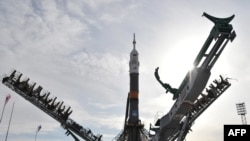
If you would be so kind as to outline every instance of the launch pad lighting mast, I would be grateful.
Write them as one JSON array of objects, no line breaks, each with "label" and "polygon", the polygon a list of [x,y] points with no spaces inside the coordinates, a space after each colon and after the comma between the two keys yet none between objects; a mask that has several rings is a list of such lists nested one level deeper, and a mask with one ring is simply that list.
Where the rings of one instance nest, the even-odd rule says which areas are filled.
[{"label": "launch pad lighting mast", "polygon": [[241,103],[237,103],[236,106],[238,115],[241,115],[242,123],[244,125],[246,125],[247,124],[246,117],[245,118],[246,112],[245,103],[243,102]]}]

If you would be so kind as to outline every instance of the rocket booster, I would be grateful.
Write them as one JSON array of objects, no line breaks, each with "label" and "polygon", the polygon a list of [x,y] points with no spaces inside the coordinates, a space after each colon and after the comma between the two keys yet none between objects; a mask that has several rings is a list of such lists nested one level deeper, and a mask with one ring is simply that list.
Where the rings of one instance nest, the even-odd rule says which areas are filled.
[{"label": "rocket booster", "polygon": [[139,111],[138,104],[139,86],[139,62],[138,55],[139,55],[135,47],[136,43],[135,39],[135,35],[134,33],[133,45],[133,49],[130,54],[129,68],[130,76],[130,85],[129,100],[129,118],[128,123],[135,124],[137,124],[139,120]]}]

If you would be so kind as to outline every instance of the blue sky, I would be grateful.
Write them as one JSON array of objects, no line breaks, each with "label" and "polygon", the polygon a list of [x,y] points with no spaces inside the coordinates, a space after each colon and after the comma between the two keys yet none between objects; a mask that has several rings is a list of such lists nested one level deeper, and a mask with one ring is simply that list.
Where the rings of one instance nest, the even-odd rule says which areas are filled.
[{"label": "blue sky", "polygon": [[[241,118],[237,115],[235,103],[245,102],[248,110],[250,106],[249,92],[248,87],[250,83],[249,42],[248,36],[250,32],[249,1],[243,0],[239,2],[233,0],[209,1],[193,0],[187,1],[153,0],[76,0],[72,1],[60,0],[22,0],[18,1],[12,0],[0,0],[0,74],[4,75],[14,68],[42,86],[67,105],[71,106],[73,110],[71,118],[95,133],[103,134],[103,141],[112,140],[121,130],[123,126],[127,94],[129,90],[129,74],[128,70],[129,54],[132,49],[133,32],[136,34],[136,46],[139,53],[140,67],[140,100],[139,104],[140,110],[140,117],[147,130],[150,123],[154,123],[155,113],[160,112],[166,114],[173,104],[172,95],[166,95],[163,89],[154,78],[154,69],[159,66],[162,80],[169,83],[174,87],[178,87],[192,64],[201,47],[205,41],[213,25],[209,20],[201,16],[203,12],[219,17],[228,17],[235,14],[232,24],[236,32],[237,36],[233,42],[229,43],[212,70],[209,82],[218,78],[219,74],[234,78],[232,85],[194,124],[193,131],[187,136],[188,140],[197,141],[201,140],[206,141],[221,141],[223,137],[223,124],[241,124]],[[0,85],[0,107],[3,103],[8,92],[13,96],[6,107],[2,123],[0,125],[0,140],[4,140],[6,132],[12,104],[15,100],[15,108],[9,134],[8,141],[33,141],[37,125],[43,125],[36,141],[63,141],[74,140],[64,135],[65,131],[61,128],[59,123],[44,113],[3,85]]]}]

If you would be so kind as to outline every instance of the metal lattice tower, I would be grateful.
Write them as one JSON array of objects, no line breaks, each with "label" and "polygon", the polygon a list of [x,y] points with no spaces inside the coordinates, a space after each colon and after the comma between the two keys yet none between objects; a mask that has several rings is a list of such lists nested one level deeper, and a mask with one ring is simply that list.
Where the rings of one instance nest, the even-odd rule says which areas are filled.
[{"label": "metal lattice tower", "polygon": [[244,125],[248,124],[247,123],[246,116],[245,116],[247,112],[246,113],[245,103],[243,102],[241,103],[237,103],[236,106],[238,115],[241,115],[242,123]]},{"label": "metal lattice tower", "polygon": [[59,122],[66,131],[65,135],[71,135],[74,139],[76,141],[80,141],[76,135],[87,141],[101,141],[102,135],[98,134],[94,135],[91,130],[82,126],[69,117],[72,112],[70,105],[69,107],[65,106],[63,101],[59,101],[58,102],[57,97],[53,97],[51,96],[49,91],[46,90],[35,82],[26,77],[20,72],[14,69],[9,75],[5,75],[2,80],[2,83],[11,89],[25,99],[44,112]]},{"label": "metal lattice tower", "polygon": [[[146,129],[145,129],[143,124],[139,124],[137,125],[126,125],[124,130],[123,130],[111,141],[123,141],[134,140],[134,138],[136,138],[137,135],[138,136],[137,138],[139,138],[138,141],[148,141],[150,140],[149,133]],[[136,141],[137,139],[135,139]]]}]

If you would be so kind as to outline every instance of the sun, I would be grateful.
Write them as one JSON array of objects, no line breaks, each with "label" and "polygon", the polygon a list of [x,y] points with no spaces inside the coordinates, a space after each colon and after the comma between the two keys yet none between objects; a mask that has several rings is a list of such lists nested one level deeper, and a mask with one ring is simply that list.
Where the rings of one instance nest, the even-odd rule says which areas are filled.
[{"label": "sun", "polygon": [[182,40],[180,40],[176,43],[174,45],[173,43],[171,48],[169,48],[166,54],[161,60],[161,62],[159,68],[159,74],[162,80],[170,83],[173,87],[177,87],[178,88],[184,78],[189,71],[193,69],[193,63],[195,59],[199,52],[199,48],[201,48],[202,44],[203,43],[197,43],[197,41],[200,41],[199,37],[189,37]]}]

